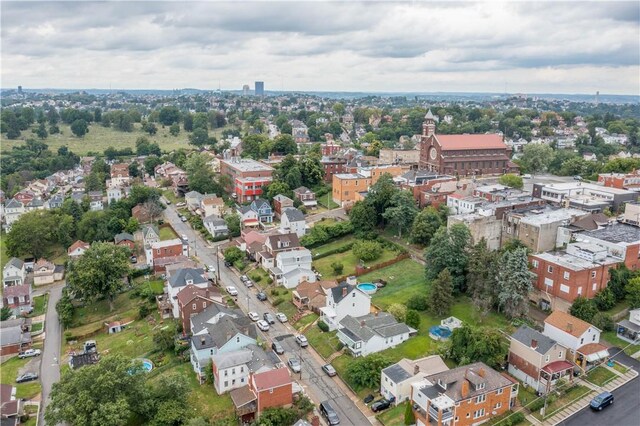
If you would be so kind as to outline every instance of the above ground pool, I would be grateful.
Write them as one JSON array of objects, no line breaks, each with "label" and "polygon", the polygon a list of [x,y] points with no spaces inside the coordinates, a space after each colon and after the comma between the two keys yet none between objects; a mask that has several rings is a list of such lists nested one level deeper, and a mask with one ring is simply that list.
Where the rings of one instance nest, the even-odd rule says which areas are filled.
[{"label": "above ground pool", "polygon": [[140,359],[140,360],[142,363],[142,367],[143,371],[148,372],[150,372],[153,368],[153,364],[151,360],[144,358],[146,359]]},{"label": "above ground pool", "polygon": [[452,332],[448,327],[440,326],[435,325],[429,328],[429,336],[435,340],[445,340],[449,338],[451,336]]},{"label": "above ground pool", "polygon": [[375,284],[371,283],[361,283],[363,284],[358,284],[357,287],[362,291],[367,294],[373,294],[377,291],[377,287]]}]

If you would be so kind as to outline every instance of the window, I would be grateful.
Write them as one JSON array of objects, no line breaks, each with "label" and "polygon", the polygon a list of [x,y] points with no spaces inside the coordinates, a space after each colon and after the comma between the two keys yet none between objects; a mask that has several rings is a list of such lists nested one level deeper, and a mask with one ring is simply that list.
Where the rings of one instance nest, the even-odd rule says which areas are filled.
[{"label": "window", "polygon": [[496,395],[501,395],[503,393],[503,389],[501,388],[497,390]]},{"label": "window", "polygon": [[240,343],[240,338],[238,335],[236,338],[236,342],[239,343]]},{"label": "window", "polygon": [[352,292],[352,296],[354,299],[356,295],[355,292]]},{"label": "window", "polygon": [[581,338],[580,341],[581,346],[582,345],[584,341],[584,338]]},{"label": "window", "polygon": [[236,380],[234,378],[232,381],[232,385],[235,385]]},{"label": "window", "polygon": [[565,285],[566,284],[561,284],[560,287],[561,292],[568,293],[569,293],[570,290],[569,286]]},{"label": "window", "polygon": [[483,394],[476,397],[476,404],[482,403],[486,401],[486,394]]},{"label": "window", "polygon": [[480,383],[476,385],[476,390],[480,390],[485,388],[485,383]]},{"label": "window", "polygon": [[545,360],[545,362],[549,362],[550,360],[550,356],[548,355],[546,355]]},{"label": "window", "polygon": [[596,336],[595,333],[592,337],[592,341],[595,341]]},{"label": "window", "polygon": [[271,388],[270,390],[269,388],[269,393],[272,394],[273,394],[273,388]]},{"label": "window", "polygon": [[566,271],[563,274],[564,279],[567,280],[570,278],[570,273]]},{"label": "window", "polygon": [[597,273],[596,271],[592,271],[591,274],[591,278],[596,278]]},{"label": "window", "polygon": [[197,306],[195,302],[193,305],[192,303],[192,309],[195,310],[197,309]]},{"label": "window", "polygon": [[544,282],[546,286],[551,287],[553,287],[553,280],[549,279],[550,278],[545,278]]},{"label": "window", "polygon": [[578,287],[578,289],[577,294],[580,295],[582,294],[582,286]]},{"label": "window", "polygon": [[228,387],[228,381],[225,381],[224,383],[224,387]]},{"label": "window", "polygon": [[484,408],[481,409],[474,412],[474,419],[476,419],[485,415],[485,411]]},{"label": "window", "polygon": [[232,373],[234,376],[235,374],[235,368],[232,368],[231,374]]},{"label": "window", "polygon": [[564,354],[563,351],[559,351],[559,353],[558,358],[561,359],[562,359]]},{"label": "window", "polygon": [[206,302],[203,302],[202,306],[204,310],[205,307],[206,309],[207,304],[206,306]]},{"label": "window", "polygon": [[549,265],[547,269],[548,273],[552,273],[553,271],[553,266]]},{"label": "window", "polygon": [[467,413],[466,416],[466,418],[469,418],[470,417],[470,413]]},{"label": "window", "polygon": [[534,260],[533,259],[532,264],[534,268],[538,268],[539,264],[538,260]]},{"label": "window", "polygon": [[595,291],[597,287],[597,283],[593,283],[592,286],[592,291]]},{"label": "window", "polygon": [[227,377],[228,375],[228,370],[225,370],[224,372],[224,376]]},{"label": "window", "polygon": [[242,383],[244,383],[244,378],[241,378],[240,381]]},{"label": "window", "polygon": [[495,406],[496,409],[498,409],[502,407],[502,403],[500,402],[498,402]]}]

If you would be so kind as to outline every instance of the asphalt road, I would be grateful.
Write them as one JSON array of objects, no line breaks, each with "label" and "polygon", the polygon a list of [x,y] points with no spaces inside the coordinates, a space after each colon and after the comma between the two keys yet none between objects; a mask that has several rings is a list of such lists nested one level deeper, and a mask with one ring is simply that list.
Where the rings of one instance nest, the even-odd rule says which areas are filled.
[{"label": "asphalt road", "polygon": [[[312,353],[312,348],[301,349],[295,341],[295,330],[287,324],[281,324],[276,320],[268,332],[262,333],[266,341],[271,342],[275,339],[281,342],[285,350],[285,354],[280,357],[285,364],[290,356],[297,356],[301,361],[301,374],[292,373],[292,378],[302,385],[309,397],[317,404],[328,399],[339,414],[341,425],[363,426],[371,423],[345,393],[337,382],[341,379],[328,377],[321,369],[320,357]],[[261,302],[256,298],[257,290],[253,288],[246,288],[237,275],[231,268],[224,267],[222,257],[220,263],[220,285],[223,290],[228,286],[233,286],[238,290],[237,303],[244,312],[256,311],[261,317],[265,312],[269,312],[275,317],[276,310],[269,302]],[[165,211],[165,219],[171,223],[177,233],[188,237],[191,248],[191,255],[196,256],[202,264],[217,266],[215,248],[209,248],[203,239],[186,223],[181,222],[177,215],[175,207],[171,204]]]},{"label": "asphalt road", "polygon": [[53,383],[59,381],[60,377],[60,367],[59,365],[62,333],[62,330],[55,307],[61,297],[64,284],[49,288],[49,298],[46,315],[44,350],[41,358],[40,375],[40,379],[42,387],[42,404],[40,412],[39,424],[44,424],[44,410],[50,401],[50,395]]},{"label": "asphalt road", "polygon": [[[640,425],[640,378],[636,378],[612,392],[614,396],[614,404],[599,412],[594,411],[587,407],[559,424],[563,426],[602,426],[606,425],[625,426],[635,426]],[[613,358],[623,364],[633,368],[637,371],[640,371],[640,362],[622,352],[617,348],[609,348]]]}]

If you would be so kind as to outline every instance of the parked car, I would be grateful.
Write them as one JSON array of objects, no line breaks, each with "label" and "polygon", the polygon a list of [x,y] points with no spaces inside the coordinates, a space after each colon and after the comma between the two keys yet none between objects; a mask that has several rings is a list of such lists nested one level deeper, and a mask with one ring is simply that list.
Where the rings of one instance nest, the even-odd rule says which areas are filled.
[{"label": "parked car", "polygon": [[269,324],[267,321],[261,320],[257,322],[257,324],[258,328],[262,331],[268,331],[270,328]]},{"label": "parked car", "polygon": [[294,373],[300,373],[301,371],[301,365],[299,360],[295,357],[291,357],[290,359],[289,357],[288,364],[289,366]]},{"label": "parked car", "polygon": [[207,265],[206,267],[208,272],[215,272],[216,270],[214,266],[212,265]]},{"label": "parked car", "polygon": [[573,179],[577,181],[582,181],[582,177],[578,175],[574,175],[576,176],[573,176]]},{"label": "parked car", "polygon": [[308,346],[308,342],[307,338],[303,335],[297,335],[295,339],[296,341],[300,346],[301,347],[306,347]]},{"label": "parked car", "polygon": [[17,377],[16,382],[17,383],[22,383],[34,380],[37,380],[39,376],[35,373],[28,372],[21,375]]},{"label": "parked car", "polygon": [[267,312],[263,314],[263,319],[269,323],[270,324],[275,324],[275,320],[271,314]]},{"label": "parked car", "polygon": [[276,318],[282,323],[284,323],[288,321],[288,320],[285,314],[280,312],[276,314]]},{"label": "parked car", "polygon": [[525,179],[531,179],[532,177],[532,175],[530,174],[526,174],[522,175],[522,178]]},{"label": "parked car", "polygon": [[137,256],[133,255],[131,256],[130,257],[130,263],[135,264],[137,263]]},{"label": "parked car", "polygon": [[246,282],[245,281],[249,280],[248,276],[244,275],[243,276],[242,274],[240,278],[242,282]]},{"label": "parked car", "polygon": [[22,315],[26,315],[32,313],[34,309],[33,306],[24,306],[20,307],[20,312]]},{"label": "parked car", "polygon": [[187,222],[187,218],[185,216],[181,216],[180,219],[182,222]]},{"label": "parked car", "polygon": [[253,287],[253,282],[250,280],[246,280],[248,281],[244,281],[245,286],[248,288]]},{"label": "parked car", "polygon": [[224,263],[225,267],[231,267],[232,265],[232,263],[228,261],[225,260]]},{"label": "parked car", "polygon": [[41,350],[39,349],[29,349],[25,351],[20,353],[19,353],[18,357],[22,359],[25,358],[39,356],[41,355]]},{"label": "parked car", "polygon": [[251,320],[255,322],[259,320],[260,319],[258,313],[254,312],[250,312],[249,311],[248,316]]},{"label": "parked car", "polygon": [[322,366],[322,369],[328,376],[332,377],[336,375],[337,373],[335,369],[333,368],[331,364],[326,364]]},{"label": "parked car", "polygon": [[340,424],[340,420],[337,413],[330,404],[329,401],[324,401],[320,403],[320,411],[327,421],[330,426],[332,426]]},{"label": "parked car", "polygon": [[176,204],[176,207],[182,207],[186,206],[186,203],[184,202],[180,202]]},{"label": "parked car", "polygon": [[367,404],[371,403],[374,399],[375,398],[373,394],[368,394],[363,400],[364,403]]},{"label": "parked car", "polygon": [[594,410],[600,411],[610,405],[614,403],[614,396],[609,392],[603,392],[595,397],[590,403],[590,408]]},{"label": "parked car", "polygon": [[382,411],[390,407],[391,403],[392,402],[384,398],[374,402],[371,406],[371,408],[373,412],[377,412]]},{"label": "parked car", "polygon": [[256,296],[258,300],[262,301],[266,301],[267,299],[267,295],[263,292],[258,292]]},{"label": "parked car", "polygon": [[187,242],[188,242],[188,237],[184,234],[182,234],[181,237],[182,241]]},{"label": "parked car", "polygon": [[227,286],[226,289],[227,293],[233,296],[237,296],[238,294],[238,293],[237,289],[233,286]]},{"label": "parked car", "polygon": [[272,349],[276,354],[281,355],[285,353],[283,346],[278,342],[276,342],[274,341],[271,346]]}]

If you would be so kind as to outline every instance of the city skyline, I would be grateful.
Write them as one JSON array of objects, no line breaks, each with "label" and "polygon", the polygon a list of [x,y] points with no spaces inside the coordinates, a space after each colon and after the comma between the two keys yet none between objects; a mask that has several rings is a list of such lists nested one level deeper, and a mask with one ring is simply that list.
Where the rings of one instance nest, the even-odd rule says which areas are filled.
[{"label": "city skyline", "polygon": [[266,91],[422,92],[478,92],[608,94],[640,94],[640,7],[637,2],[489,3],[326,3],[322,2],[240,3],[209,2],[193,3],[188,6],[173,2],[51,2],[2,2],[2,87],[81,89],[162,89],[185,88],[241,90],[243,85],[264,80]]}]

